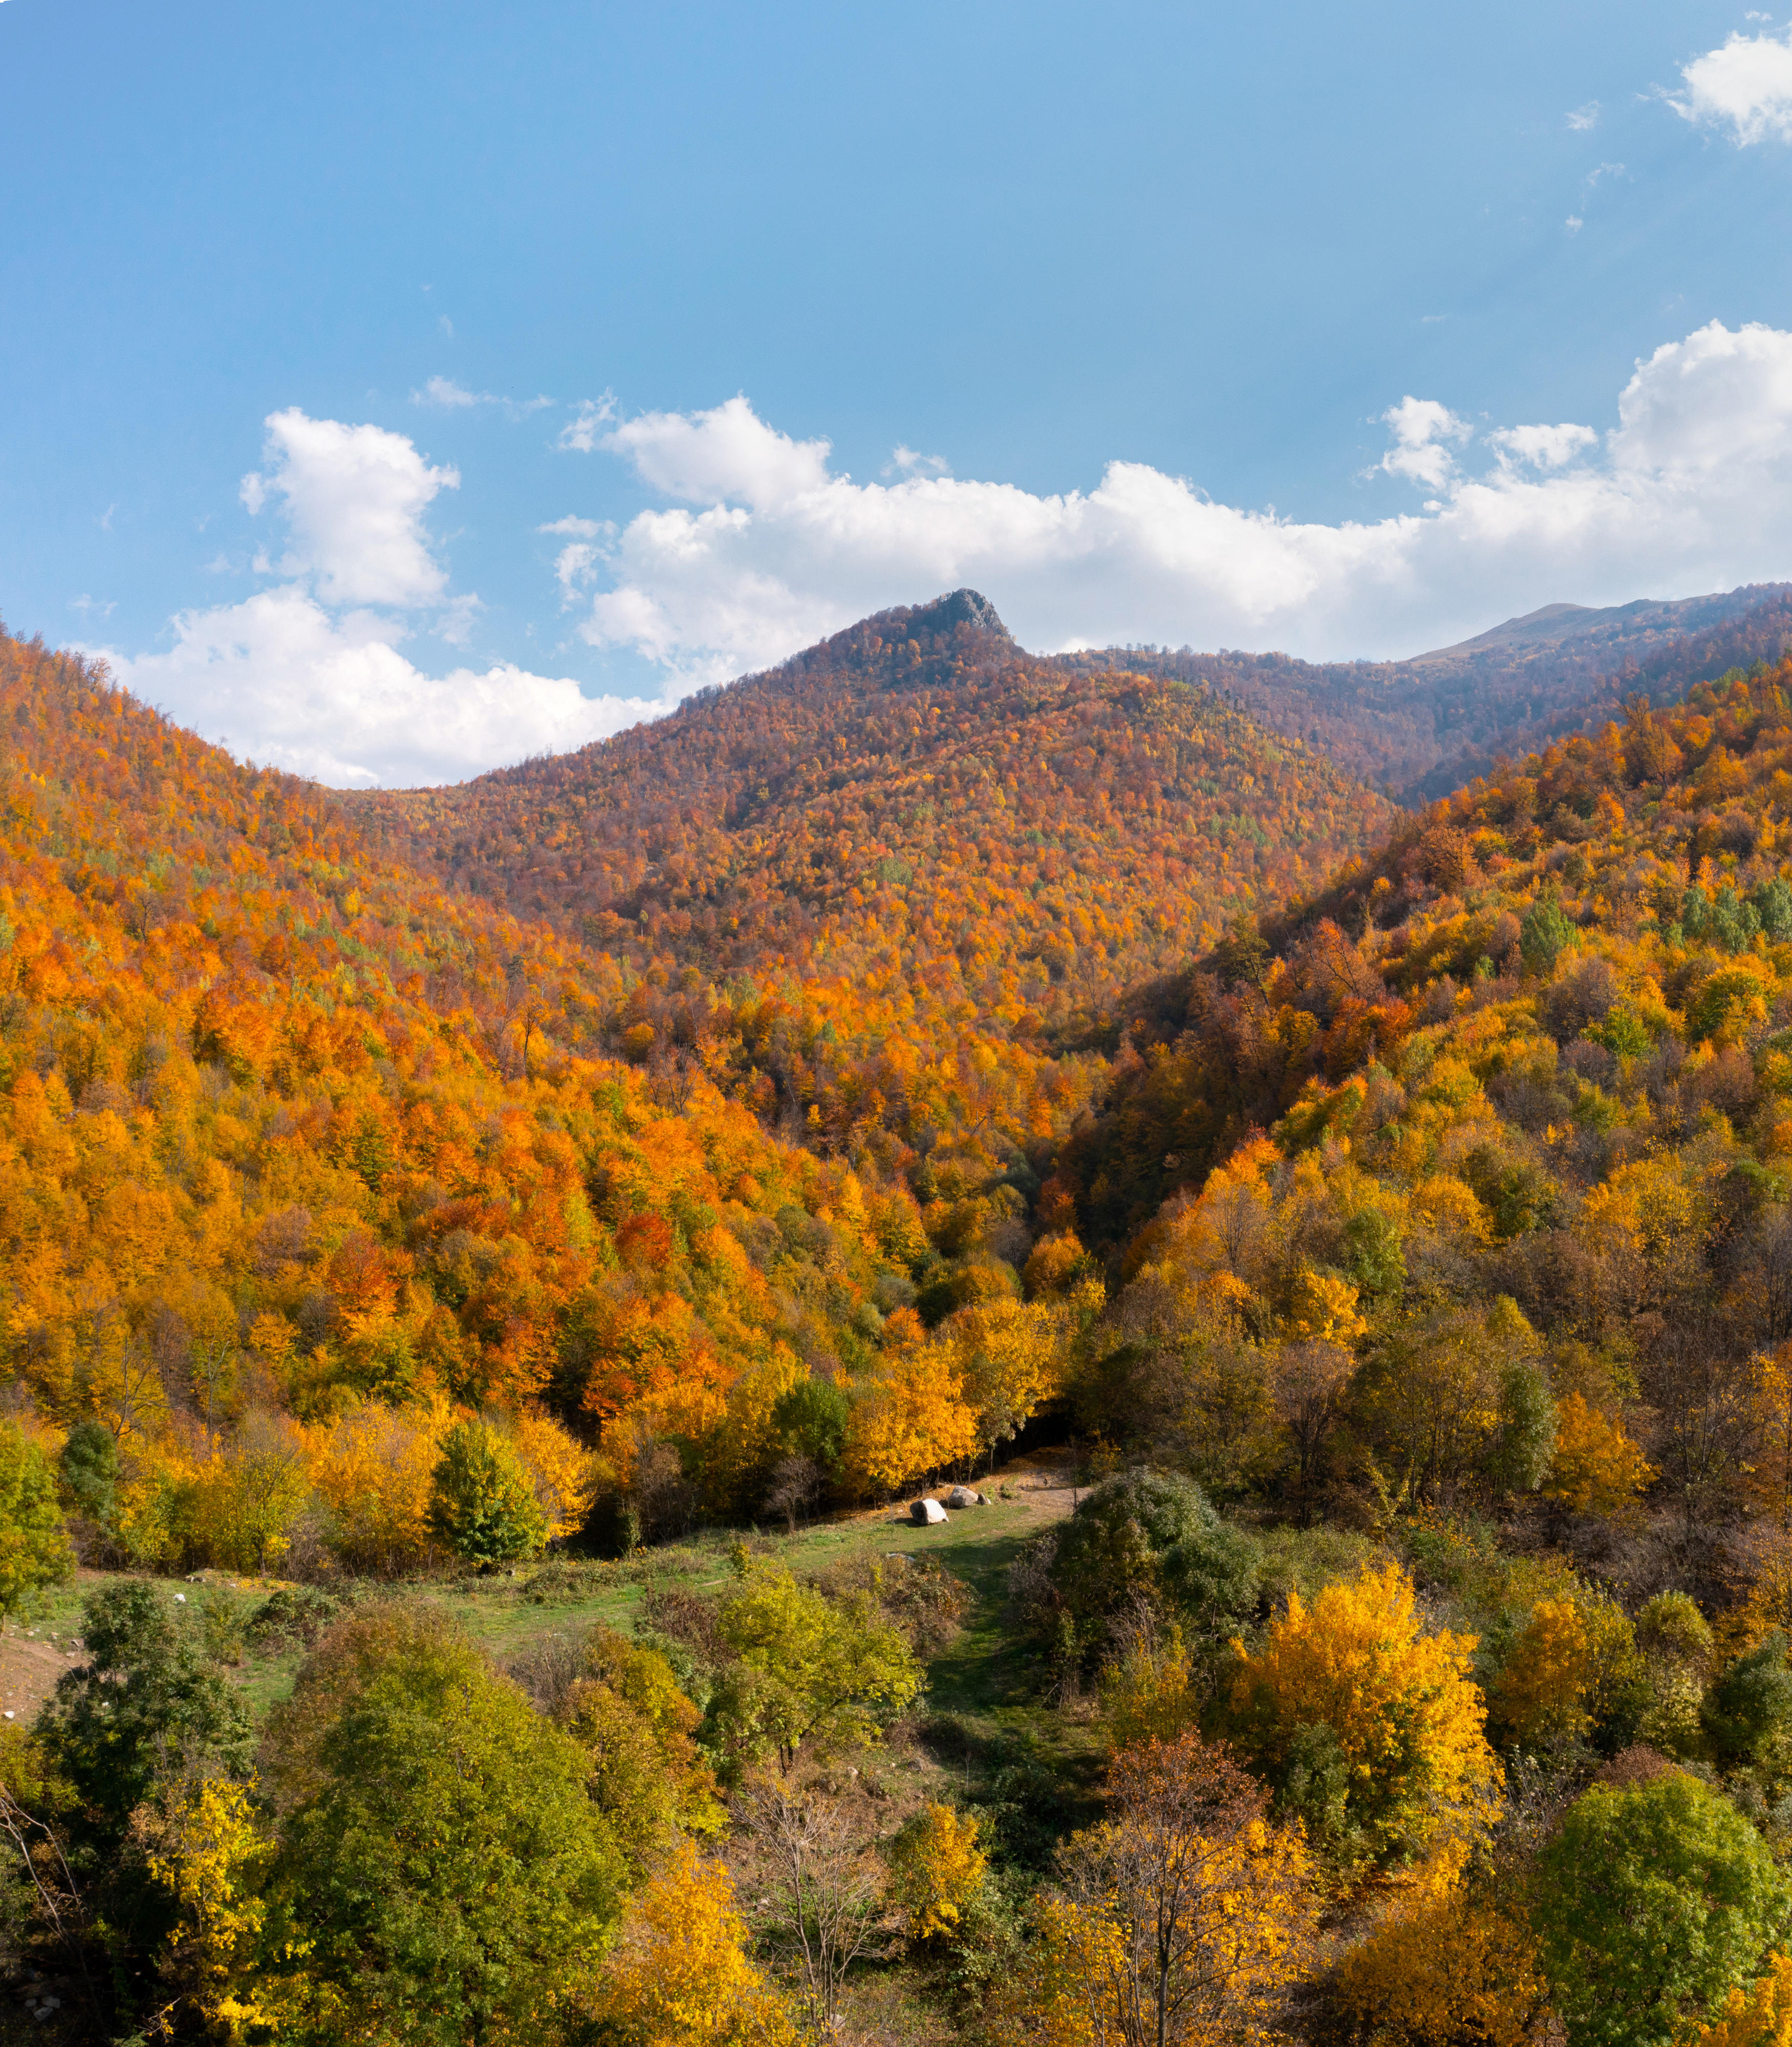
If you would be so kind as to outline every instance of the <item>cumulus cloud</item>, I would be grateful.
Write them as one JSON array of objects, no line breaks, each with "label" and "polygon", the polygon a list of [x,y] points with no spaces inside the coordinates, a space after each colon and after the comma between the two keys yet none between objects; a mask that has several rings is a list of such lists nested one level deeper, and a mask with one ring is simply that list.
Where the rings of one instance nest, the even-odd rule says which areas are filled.
[{"label": "cumulus cloud", "polygon": [[1566,118],[1567,127],[1571,130],[1580,132],[1589,131],[1597,126],[1601,114],[1600,103],[1594,99],[1569,111]]},{"label": "cumulus cloud", "polygon": [[1192,482],[1137,462],[1111,462],[1093,489],[1043,496],[1000,483],[931,476],[862,485],[829,470],[825,443],[794,441],[758,420],[744,399],[689,416],[654,414],[594,437],[675,503],[639,513],[579,571],[600,582],[579,628],[595,645],[630,647],[662,666],[676,689],[767,664],[873,610],[970,583],[989,594],[1024,644],[1049,650],[1143,640],[1281,648],[1316,658],[1404,654],[1454,641],[1554,599],[1606,604],[1786,577],[1792,567],[1792,333],[1713,323],[1641,361],[1617,400],[1617,424],[1603,436],[1573,424],[1495,429],[1479,474],[1464,468],[1470,428],[1441,401],[1410,397],[1389,409],[1387,472],[1434,494],[1425,507],[1364,522],[1310,523],[1213,502]]},{"label": "cumulus cloud", "polygon": [[[586,698],[572,679],[534,675],[509,662],[432,676],[398,650],[423,627],[454,648],[468,645],[482,604],[473,592],[452,593],[422,521],[435,495],[460,482],[453,469],[432,466],[408,438],[375,427],[315,419],[293,408],[269,417],[265,469],[244,478],[242,501],[254,515],[271,509],[285,518],[291,544],[277,564],[262,554],[253,567],[284,579],[239,603],[193,609],[176,617],[169,649],[132,656],[103,648],[122,683],[192,728],[243,755],[342,787],[456,780],[536,752],[580,745],[665,707],[630,697]],[[589,522],[571,520],[559,529],[583,531]]]},{"label": "cumulus cloud", "polygon": [[1684,118],[1695,124],[1727,130],[1739,148],[1770,140],[1792,141],[1792,30],[1783,35],[1732,33],[1722,47],[1705,53],[1682,68],[1683,91],[1666,96],[1668,104]]},{"label": "cumulus cloud", "polygon": [[536,753],[574,748],[652,715],[664,706],[628,698],[586,698],[572,679],[543,677],[508,664],[431,677],[399,652],[404,626],[366,609],[332,614],[302,586],[292,583],[259,593],[238,605],[184,613],[175,619],[172,649],[130,659],[109,655],[117,679],[136,694],[240,755],[344,787],[453,782]]},{"label": "cumulus cloud", "polygon": [[1473,438],[1473,428],[1438,401],[1418,399],[1409,395],[1381,416],[1381,422],[1389,428],[1394,443],[1379,464],[1384,473],[1438,489],[1457,466],[1453,449]]},{"label": "cumulus cloud", "polygon": [[645,482],[664,494],[688,503],[706,505],[737,498],[757,510],[772,510],[828,483],[830,444],[825,439],[797,442],[761,420],[743,395],[710,410],[691,415],[662,412],[645,413],[604,432],[599,444],[627,458]]},{"label": "cumulus cloud", "polygon": [[428,605],[443,597],[448,581],[423,527],[424,513],[441,489],[459,488],[460,476],[453,467],[432,467],[407,437],[370,425],[311,418],[294,407],[267,418],[266,470],[244,477],[241,499],[253,515],[277,497],[290,529],[291,546],[279,566],[281,574],[314,577],[319,595],[329,604]]}]

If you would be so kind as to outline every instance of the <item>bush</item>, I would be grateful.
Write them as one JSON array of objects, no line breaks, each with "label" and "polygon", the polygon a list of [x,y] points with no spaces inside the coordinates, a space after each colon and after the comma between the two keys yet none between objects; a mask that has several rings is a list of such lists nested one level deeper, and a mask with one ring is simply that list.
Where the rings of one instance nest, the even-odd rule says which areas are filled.
[{"label": "bush", "polygon": [[1097,1487],[1059,1534],[1051,1569],[1052,1585],[1075,1622],[1079,1641],[1089,1643],[1107,1619],[1141,1601],[1162,1609],[1194,1639],[1218,1639],[1256,1607],[1262,1567],[1261,1547],[1248,1534],[1223,1522],[1198,1486],[1182,1475],[1145,1469],[1122,1473]]},{"label": "bush", "polygon": [[277,1590],[261,1604],[250,1617],[245,1631],[250,1645],[266,1654],[290,1646],[310,1647],[341,1613],[340,1601],[312,1587],[296,1586]]}]

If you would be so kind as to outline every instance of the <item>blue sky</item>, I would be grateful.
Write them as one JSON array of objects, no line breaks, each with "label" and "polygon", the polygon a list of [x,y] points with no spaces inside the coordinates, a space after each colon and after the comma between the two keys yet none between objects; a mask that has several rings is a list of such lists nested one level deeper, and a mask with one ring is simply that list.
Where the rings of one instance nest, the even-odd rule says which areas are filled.
[{"label": "blue sky", "polygon": [[1729,6],[793,6],[172,5],[1,0],[0,612],[14,630],[108,649],[133,687],[237,749],[344,781],[447,778],[625,722],[691,685],[773,659],[869,609],[977,582],[1033,646],[1136,640],[1283,647],[1316,656],[1411,652],[1558,598],[1601,603],[1792,575],[1792,60],[1784,22]]}]

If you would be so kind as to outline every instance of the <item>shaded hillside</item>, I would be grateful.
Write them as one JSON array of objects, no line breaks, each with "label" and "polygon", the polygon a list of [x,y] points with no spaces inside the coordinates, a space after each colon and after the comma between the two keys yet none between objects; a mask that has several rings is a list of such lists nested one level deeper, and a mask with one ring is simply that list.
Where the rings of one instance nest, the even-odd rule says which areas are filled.
[{"label": "shaded hillside", "polygon": [[1076,674],[1023,653],[973,592],[877,616],[769,671],[698,696],[667,718],[566,756],[532,761],[455,788],[355,795],[348,807],[447,888],[548,919],[624,963],[634,984],[614,1016],[614,1043],[648,1063],[699,1064],[761,1111],[830,1144],[849,1146],[881,1129],[921,1151],[983,1133],[997,1154],[1063,1129],[1089,1084],[1049,1058],[1056,1033],[1095,1014],[1113,993],[1210,943],[1229,915],[1308,887],[1388,826],[1391,808],[1300,742],[1275,740],[1207,688],[1170,677]]},{"label": "shaded hillside", "polygon": [[1792,586],[1768,585],[1674,602],[1639,602],[1600,611],[1558,604],[1457,645],[1398,662],[1310,664],[1280,654],[1153,652],[1118,649],[1060,658],[1078,672],[1096,672],[1112,664],[1211,686],[1273,731],[1305,740],[1345,769],[1407,802],[1429,800],[1490,769],[1497,756],[1518,755],[1620,714],[1624,698],[1642,687],[1658,703],[1677,699],[1690,685],[1762,660],[1776,661],[1792,643]]},{"label": "shaded hillside", "polygon": [[[1501,1239],[1566,1217],[1608,1171],[1660,1144],[1720,1131],[1730,1163],[1759,1160],[1772,1175],[1791,1132],[1770,1031],[1792,1018],[1792,892],[1780,876],[1792,818],[1792,664],[1695,689],[1686,706],[1658,714],[1635,704],[1625,725],[1565,741],[1430,808],[1367,860],[1350,863],[1322,895],[1223,943],[1190,970],[1136,991],[1119,1016],[1128,1036],[1103,1116],[1066,1148],[1056,1199],[1074,1198],[1082,1229],[1113,1256],[1181,1189],[1190,1189],[1250,1133],[1271,1131],[1294,1152],[1332,1135],[1357,1156],[1449,1172],[1475,1191],[1469,1223]],[[1471,1096],[1486,1129],[1436,1150]],[[1434,1093],[1446,1071],[1462,1101]]]}]

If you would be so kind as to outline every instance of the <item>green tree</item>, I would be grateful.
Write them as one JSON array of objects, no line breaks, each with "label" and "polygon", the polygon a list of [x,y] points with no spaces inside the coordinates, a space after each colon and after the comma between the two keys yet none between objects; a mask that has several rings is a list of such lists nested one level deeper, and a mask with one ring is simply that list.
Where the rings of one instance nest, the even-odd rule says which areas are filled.
[{"label": "green tree", "polygon": [[90,1418],[77,1423],[71,1431],[59,1459],[60,1476],[64,1492],[74,1509],[102,1527],[110,1528],[116,1513],[116,1488],[122,1468],[116,1440],[104,1422]]},{"label": "green tree", "polygon": [[103,1854],[123,1840],[134,1810],[149,1796],[159,1779],[184,1770],[241,1777],[250,1763],[251,1721],[246,1704],[203,1648],[198,1619],[182,1616],[162,1588],[139,1582],[110,1585],[85,1604],[83,1634],[89,1661],[62,1676],[39,1721],[39,1735],[53,1772],[68,1784],[75,1799],[69,1828],[76,1847]]},{"label": "green tree", "polygon": [[540,1552],[547,1541],[548,1523],[525,1472],[508,1442],[480,1421],[459,1422],[446,1434],[432,1476],[428,1519],[431,1531],[461,1559],[485,1569]]},{"label": "green tree", "polygon": [[1558,899],[1553,895],[1538,897],[1521,921],[1519,932],[1520,954],[1525,968],[1541,978],[1551,974],[1558,956],[1576,934],[1576,927],[1563,911]]},{"label": "green tree", "polygon": [[1792,1912],[1792,1895],[1756,1830],[1720,1796],[1678,1770],[1635,1788],[1590,1790],[1570,1809],[1538,1864],[1532,1913],[1545,1967],[1573,2047],[1670,2047],[1690,2019],[1711,2018],[1731,1987],[1751,1979],[1768,1943],[1781,1939]]},{"label": "green tree", "polygon": [[41,1449],[11,1423],[0,1423],[0,1617],[10,1617],[39,1588],[68,1577],[74,1559],[59,1506],[56,1472]]},{"label": "green tree", "polygon": [[267,1775],[281,1813],[281,1845],[270,1879],[270,1941],[301,1935],[312,1947],[297,1964],[313,2015],[293,2036],[319,2046],[350,2039],[443,2047],[511,2038],[550,2042],[563,2037],[620,1915],[628,1873],[610,1824],[586,1793],[589,1757],[433,1608],[390,1606],[361,1611],[327,1634],[300,1670],[292,1699],[271,1715],[265,1748]]},{"label": "green tree", "polygon": [[922,1690],[923,1676],[907,1642],[865,1592],[836,1600],[796,1581],[787,1569],[741,1557],[739,1585],[721,1604],[720,1635],[735,1658],[721,1674],[709,1709],[709,1724],[724,1748],[743,1760],[775,1752],[786,1770],[803,1744],[834,1748],[866,1745]]},{"label": "green tree", "polygon": [[779,1397],[773,1407],[772,1419],[780,1441],[787,1453],[807,1457],[824,1474],[837,1468],[844,1449],[850,1418],[850,1406],[845,1392],[832,1381],[811,1378],[800,1381]]},{"label": "green tree", "polygon": [[1792,1721],[1792,1668],[1787,1667],[1787,1636],[1776,1628],[1753,1650],[1734,1660],[1712,1685],[1704,1707],[1704,1723],[1720,1756],[1732,1763],[1753,1760],[1777,1732]]}]

